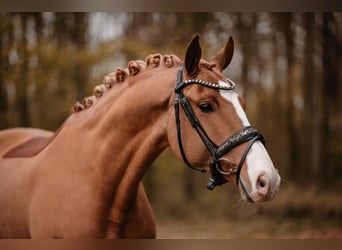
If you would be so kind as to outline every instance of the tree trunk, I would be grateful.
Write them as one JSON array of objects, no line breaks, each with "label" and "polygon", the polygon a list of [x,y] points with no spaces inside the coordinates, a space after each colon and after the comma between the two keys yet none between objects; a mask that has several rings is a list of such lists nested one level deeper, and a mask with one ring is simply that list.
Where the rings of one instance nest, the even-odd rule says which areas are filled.
[{"label": "tree trunk", "polygon": [[2,37],[5,33],[7,22],[7,18],[3,16],[7,14],[0,13],[0,119],[1,123],[0,124],[0,128],[5,128],[7,124],[7,111],[8,107],[7,102],[7,97],[5,81],[5,73],[7,70],[7,59],[4,51],[5,51]]},{"label": "tree trunk", "polygon": [[[252,47],[252,31],[251,26],[246,24],[246,19],[245,22],[246,16],[246,15],[250,15],[252,14],[240,13],[238,15],[238,29],[240,32],[240,43],[244,46],[241,46],[243,59],[242,65],[241,76],[241,83],[243,87],[243,94],[246,99],[248,99],[249,89],[250,89],[250,85],[248,77],[249,65],[252,59],[253,52]],[[251,19],[253,17],[247,17]]]},{"label": "tree trunk", "polygon": [[304,177],[309,173],[310,178],[313,178],[317,167],[317,162],[314,158],[313,152],[319,151],[320,143],[314,143],[316,135],[318,134],[316,130],[315,120],[317,117],[317,111],[319,108],[319,98],[315,95],[319,94],[319,82],[317,82],[314,72],[315,67],[314,62],[314,57],[317,52],[315,50],[315,31],[314,27],[315,23],[315,13],[305,13],[303,17],[304,17],[304,28],[306,32],[305,36],[304,63],[304,75],[303,79],[304,101],[303,123],[303,127],[302,131],[306,131],[305,132],[302,137],[301,150],[303,157],[303,164],[308,167],[303,169],[300,173],[302,182],[309,179]]},{"label": "tree trunk", "polygon": [[19,52],[21,59],[20,64],[19,62],[20,67],[19,76],[16,88],[18,93],[17,96],[17,109],[19,113],[19,126],[29,126],[30,124],[29,105],[27,93],[28,83],[29,79],[28,78],[28,52],[27,43],[26,30],[27,20],[30,14],[26,13],[21,13],[20,16],[21,20],[22,38],[21,46],[18,47]]},{"label": "tree trunk", "polygon": [[338,41],[336,33],[337,32],[336,23],[334,19],[333,13],[323,13],[322,38],[322,63],[323,67],[322,69],[323,81],[321,90],[322,98],[322,115],[319,126],[320,128],[320,142],[322,146],[321,149],[319,163],[320,165],[316,167],[316,171],[315,174],[316,178],[323,177],[323,184],[329,184],[331,179],[333,178],[334,171],[334,167],[331,160],[332,148],[332,141],[334,140],[330,131],[330,124],[333,118],[332,111],[337,108],[339,90],[340,86],[339,77],[339,55],[341,48],[340,42]]},{"label": "tree trunk", "polygon": [[[81,52],[82,53],[86,47],[87,41],[87,17],[86,13],[74,13],[74,27],[72,36],[73,38],[72,42],[76,46],[77,50]],[[75,84],[78,97],[78,99],[84,98],[86,94],[87,86],[89,79],[88,80],[89,71],[89,67],[86,62],[80,61],[78,60],[75,66]]]},{"label": "tree trunk", "polygon": [[294,116],[295,111],[293,103],[294,89],[294,51],[294,33],[292,27],[293,17],[293,13],[283,13],[280,17],[281,25],[284,32],[286,48],[286,62],[287,66],[286,87],[286,101],[287,105],[286,114],[286,118],[288,138],[289,160],[289,168],[290,178],[295,181],[298,181],[298,169],[300,168],[299,164],[300,160],[300,156],[297,136],[296,131],[296,126]]}]

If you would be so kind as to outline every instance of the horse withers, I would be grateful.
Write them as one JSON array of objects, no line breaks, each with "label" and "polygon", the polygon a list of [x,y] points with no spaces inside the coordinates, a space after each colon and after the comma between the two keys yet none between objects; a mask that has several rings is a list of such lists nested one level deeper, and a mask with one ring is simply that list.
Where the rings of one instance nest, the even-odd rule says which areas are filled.
[{"label": "horse withers", "polygon": [[222,72],[229,64],[232,58],[234,47],[232,38],[209,62],[201,58],[201,49],[197,35],[189,44],[186,50],[184,62],[174,55],[153,54],[142,60],[128,62],[127,68],[120,68],[106,76],[103,83],[95,87],[93,95],[75,104],[74,111],[56,132],[30,128],[14,128],[0,131],[0,237],[5,238],[152,238],[156,236],[155,222],[153,212],[141,182],[142,177],[153,161],[168,145],[176,156],[181,159],[190,167],[196,170],[210,173],[208,188],[212,189],[228,181],[237,185],[243,198],[251,202],[260,202],[272,199],[279,189],[280,177],[271,160],[264,146],[264,138],[249,122],[244,111],[244,99],[235,92],[235,83],[224,76]]}]

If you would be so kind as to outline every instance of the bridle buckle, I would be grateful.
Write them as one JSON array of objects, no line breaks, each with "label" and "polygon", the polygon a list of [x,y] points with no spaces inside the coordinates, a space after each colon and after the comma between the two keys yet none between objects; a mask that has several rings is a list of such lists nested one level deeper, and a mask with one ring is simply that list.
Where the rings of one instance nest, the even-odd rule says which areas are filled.
[{"label": "bridle buckle", "polygon": [[223,175],[229,175],[236,174],[238,169],[237,166],[232,167],[226,172],[221,169],[220,166],[223,166],[219,163],[221,162],[223,162],[221,161],[226,162],[230,164],[230,165],[232,164],[236,165],[231,161],[226,158],[222,157],[217,160],[217,162],[216,167],[217,171]]}]

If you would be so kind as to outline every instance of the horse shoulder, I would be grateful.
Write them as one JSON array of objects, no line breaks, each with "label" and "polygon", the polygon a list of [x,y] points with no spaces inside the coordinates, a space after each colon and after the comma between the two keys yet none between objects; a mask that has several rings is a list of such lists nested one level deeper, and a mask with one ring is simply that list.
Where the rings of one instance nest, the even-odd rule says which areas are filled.
[{"label": "horse shoulder", "polygon": [[142,183],[140,183],[136,197],[133,203],[127,218],[127,223],[124,230],[124,238],[156,238],[156,228],[154,214],[152,208],[145,191]]},{"label": "horse shoulder", "polygon": [[137,194],[130,207],[125,217],[124,222],[119,224],[111,221],[108,226],[107,231],[107,237],[110,238],[156,238],[156,228],[154,215],[150,203],[148,199],[142,183],[140,183],[138,189]]}]

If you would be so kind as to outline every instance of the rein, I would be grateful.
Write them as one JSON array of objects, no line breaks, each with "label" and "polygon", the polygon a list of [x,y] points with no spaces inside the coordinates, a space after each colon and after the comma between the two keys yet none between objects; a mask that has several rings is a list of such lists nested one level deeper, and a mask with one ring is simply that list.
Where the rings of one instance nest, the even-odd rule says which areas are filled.
[{"label": "rein", "polygon": [[[248,200],[253,201],[249,196],[240,178],[241,169],[252,146],[259,139],[265,146],[265,141],[262,135],[254,128],[250,126],[246,126],[227,139],[220,145],[215,144],[210,138],[194,112],[187,98],[183,93],[183,89],[188,86],[193,84],[197,84],[217,90],[231,91],[235,89],[235,83],[227,78],[231,86],[224,86],[215,84],[201,80],[193,79],[183,81],[183,73],[184,65],[181,65],[178,70],[177,74],[175,91],[176,95],[174,102],[175,113],[178,143],[181,154],[184,161],[191,169],[204,173],[206,170],[197,168],[191,165],[186,156],[185,153],[182,142],[181,130],[179,112],[179,103],[180,103],[192,127],[196,130],[204,144],[208,150],[212,158],[210,162],[210,169],[211,177],[206,187],[210,190],[212,190],[218,185],[222,185],[227,182],[223,177],[225,175],[229,175],[236,174],[236,181],[237,185],[240,183],[245,193]],[[229,161],[222,156],[244,142],[249,142],[243,154],[237,167],[229,169],[226,173],[221,168],[221,161]]]}]

